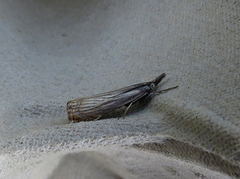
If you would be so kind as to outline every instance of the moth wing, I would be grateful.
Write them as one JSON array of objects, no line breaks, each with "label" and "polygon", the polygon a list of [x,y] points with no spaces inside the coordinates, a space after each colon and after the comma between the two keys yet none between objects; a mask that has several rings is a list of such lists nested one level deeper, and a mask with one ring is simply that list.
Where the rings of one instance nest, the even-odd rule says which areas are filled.
[{"label": "moth wing", "polygon": [[144,86],[139,84],[140,85],[133,85],[129,87],[127,87],[114,91],[112,91],[100,94],[90,97],[81,98],[73,100],[74,104],[73,102],[72,105],[67,108],[78,108],[78,110],[82,112],[86,112],[94,110],[111,110],[116,109],[127,104],[137,100],[147,95],[148,93],[149,87]]},{"label": "moth wing", "polygon": [[123,106],[130,103],[135,102],[149,94],[149,90],[150,88],[143,83],[141,84],[133,85],[128,87],[122,88],[118,90],[108,92],[96,95],[95,96],[76,99],[68,102],[67,106],[67,110],[71,120],[76,118],[83,120],[94,119],[98,117],[100,115],[107,113]]},{"label": "moth wing", "polygon": [[118,93],[110,93],[110,92],[103,95],[99,95],[94,97],[84,98],[83,97],[82,102],[80,108],[81,112],[85,112],[94,110],[99,111],[99,110],[108,112],[130,103],[133,102],[135,102],[140,99],[149,94],[148,93],[145,89],[140,88],[136,88],[136,89],[131,90]]}]

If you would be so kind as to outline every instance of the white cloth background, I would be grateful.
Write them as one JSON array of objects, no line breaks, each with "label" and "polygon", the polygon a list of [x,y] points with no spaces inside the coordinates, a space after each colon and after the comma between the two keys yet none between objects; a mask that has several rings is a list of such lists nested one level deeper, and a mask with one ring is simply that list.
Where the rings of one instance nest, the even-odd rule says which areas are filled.
[{"label": "white cloth background", "polygon": [[[0,114],[0,147],[1,151],[0,162],[0,178],[29,178],[40,176],[41,166],[49,166],[48,159],[71,152],[87,151],[91,150],[100,152],[116,161],[137,178],[197,178],[202,177],[229,178],[240,175],[239,167],[240,161],[240,43],[240,5],[238,1],[215,1],[205,0],[199,1],[175,0],[129,1],[100,1],[54,0],[48,1],[30,0],[24,1],[2,0],[0,4]],[[66,115],[66,104],[68,100],[100,93],[151,80],[164,72],[168,75],[160,85],[160,89],[179,85],[179,88],[155,97],[147,106],[130,111],[125,119],[110,117],[97,121],[69,124]]]}]

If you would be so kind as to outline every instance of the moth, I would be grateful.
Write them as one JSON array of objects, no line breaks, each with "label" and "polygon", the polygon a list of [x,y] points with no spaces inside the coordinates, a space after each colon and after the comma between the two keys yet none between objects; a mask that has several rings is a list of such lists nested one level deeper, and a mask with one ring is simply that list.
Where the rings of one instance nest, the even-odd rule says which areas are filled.
[{"label": "moth", "polygon": [[129,108],[135,103],[146,99],[154,94],[160,94],[167,91],[177,88],[178,86],[173,87],[163,90],[157,91],[157,86],[163,79],[167,74],[163,73],[152,81],[133,85],[116,90],[108,92],[103,93],[89,97],[79,98],[74,100],[68,101],[67,106],[68,119],[73,122],[88,121],[93,120],[97,120],[105,114],[115,110],[123,106],[127,107],[124,113],[123,118],[124,118]]}]

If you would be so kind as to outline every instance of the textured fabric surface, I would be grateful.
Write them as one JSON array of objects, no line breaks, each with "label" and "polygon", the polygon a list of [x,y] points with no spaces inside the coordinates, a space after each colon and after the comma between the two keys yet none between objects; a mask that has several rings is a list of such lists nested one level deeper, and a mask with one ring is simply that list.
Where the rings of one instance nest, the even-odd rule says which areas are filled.
[{"label": "textured fabric surface", "polygon": [[[24,1],[2,0],[0,4],[0,118],[0,178],[31,178],[38,173],[37,169],[51,158],[72,152],[95,151],[107,156],[129,171],[134,177],[141,178],[229,178],[240,177],[240,54],[240,5],[238,1],[182,0],[178,1],[150,0],[133,1],[61,0],[28,0]],[[152,80],[163,72],[168,75],[159,86],[159,90],[178,85],[179,88],[157,96],[146,104],[136,104],[129,111],[125,119],[117,119],[124,113],[124,108],[112,113],[97,121],[69,123],[66,112],[66,101],[78,98],[113,90],[133,84]]]}]

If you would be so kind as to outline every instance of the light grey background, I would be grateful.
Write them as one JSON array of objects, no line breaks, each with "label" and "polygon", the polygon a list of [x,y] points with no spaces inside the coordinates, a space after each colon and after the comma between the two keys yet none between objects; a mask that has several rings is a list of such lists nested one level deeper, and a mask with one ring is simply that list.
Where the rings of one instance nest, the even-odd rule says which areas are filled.
[{"label": "light grey background", "polygon": [[[192,144],[221,158],[226,162],[230,162],[235,173],[240,173],[238,169],[240,158],[240,68],[240,35],[240,5],[238,1],[173,1],[155,0],[147,1],[69,0],[28,0],[24,1],[2,0],[0,4],[0,77],[0,133],[1,139],[0,178],[12,178],[14,174],[18,178],[30,177],[34,168],[40,163],[44,162],[44,156],[56,153],[95,149],[95,147],[106,146],[110,148],[99,150],[112,157],[127,168],[131,168],[131,173],[141,178],[171,177],[181,178],[190,168],[188,163],[182,164],[183,169],[175,168],[176,172],[169,172],[162,167],[160,172],[153,162],[157,157],[152,157],[150,164],[140,167],[144,155],[140,151],[129,148],[123,149],[119,146],[131,146],[136,143],[161,142],[163,136],[172,137]],[[168,75],[160,85],[160,89],[179,85],[179,88],[156,97],[145,107],[135,107],[124,120],[113,116],[103,120],[73,124],[69,124],[65,111],[67,101],[75,98],[88,96],[151,80],[164,72]],[[228,172],[218,173],[196,168],[198,172],[205,176],[226,177]],[[197,163],[195,154],[188,154],[189,159]],[[117,151],[126,153],[126,157],[120,157]],[[193,171],[189,171],[189,176],[198,177]],[[132,156],[132,161],[127,163],[128,157]],[[156,165],[162,166],[160,159]],[[112,145],[117,146],[113,151]],[[136,151],[141,157],[137,157]],[[164,154],[160,152],[158,157]]]}]

